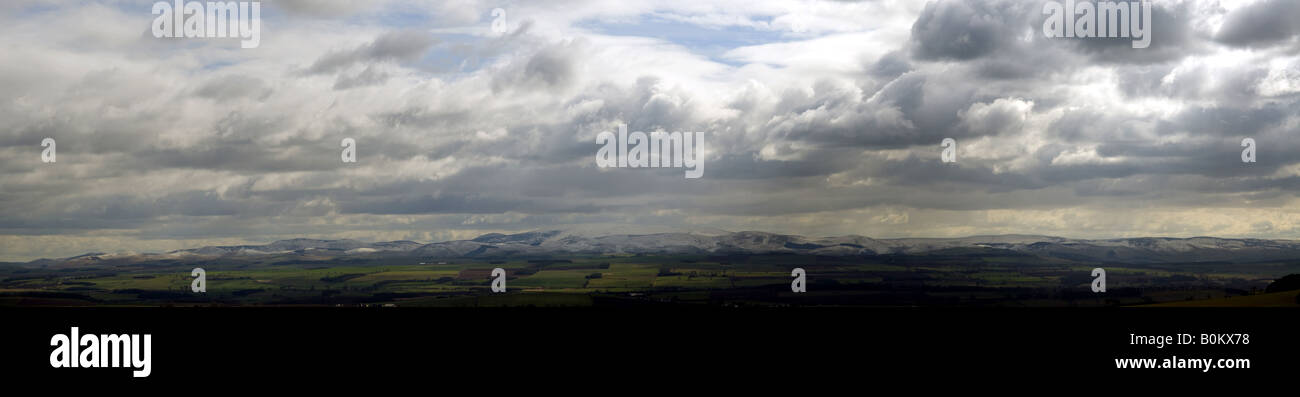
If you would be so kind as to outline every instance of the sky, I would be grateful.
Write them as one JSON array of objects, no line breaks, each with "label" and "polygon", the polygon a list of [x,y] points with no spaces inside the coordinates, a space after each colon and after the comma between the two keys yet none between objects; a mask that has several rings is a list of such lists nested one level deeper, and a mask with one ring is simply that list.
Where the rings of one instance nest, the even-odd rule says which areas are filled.
[{"label": "sky", "polygon": [[[1295,239],[1300,232],[1300,1],[1153,1],[1151,44],[1134,49],[1129,38],[1048,38],[1041,0],[875,1],[425,1],[269,0],[261,2],[260,46],[242,49],[238,39],[154,37],[152,1],[14,1],[0,4],[0,231],[0,262],[71,256],[88,252],[147,252],[303,237],[432,242],[571,225],[605,225],[625,234],[661,228],[753,230],[814,236],[941,237],[999,234],[1038,234],[1082,238],[1219,236]],[[596,135],[621,125],[629,131],[703,131],[704,176],[687,180],[680,169],[598,168]],[[341,139],[355,139],[356,163],[341,162]],[[956,163],[941,162],[944,138],[956,140]],[[1256,140],[1256,163],[1241,162],[1244,138]],[[42,162],[44,138],[56,139],[56,162]]]}]

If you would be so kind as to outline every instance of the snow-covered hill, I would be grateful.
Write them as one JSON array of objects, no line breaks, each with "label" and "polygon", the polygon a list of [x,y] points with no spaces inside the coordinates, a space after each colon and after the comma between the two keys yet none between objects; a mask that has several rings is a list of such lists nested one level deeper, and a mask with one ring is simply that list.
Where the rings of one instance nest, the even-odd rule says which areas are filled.
[{"label": "snow-covered hill", "polygon": [[1028,235],[1004,235],[955,238],[923,238],[877,239],[862,236],[810,237],[753,231],[731,232],[709,229],[647,233],[638,228],[636,233],[623,232],[617,227],[554,229],[511,234],[488,233],[472,239],[423,244],[410,241],[368,243],[352,240],[290,239],[262,245],[220,246],[181,250],[158,254],[89,254],[57,260],[41,259],[27,265],[61,265],[115,261],[153,260],[174,258],[300,254],[320,257],[370,255],[405,256],[428,258],[506,258],[514,256],[546,256],[572,254],[636,254],[659,255],[684,254],[795,254],[837,256],[912,255],[967,255],[983,253],[1018,254],[1077,261],[1119,263],[1241,262],[1300,259],[1300,242],[1288,240],[1231,239],[1208,237],[1178,238],[1133,238],[1090,240]]}]

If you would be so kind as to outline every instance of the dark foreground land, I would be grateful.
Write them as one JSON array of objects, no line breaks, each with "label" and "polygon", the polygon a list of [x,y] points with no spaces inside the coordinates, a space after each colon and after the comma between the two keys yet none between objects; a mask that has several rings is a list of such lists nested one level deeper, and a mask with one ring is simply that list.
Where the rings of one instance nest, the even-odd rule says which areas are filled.
[{"label": "dark foreground land", "polygon": [[[297,254],[119,263],[109,259],[71,266],[0,265],[0,306],[97,306],[288,305],[343,306],[374,305],[457,307],[506,306],[609,306],[675,304],[721,306],[887,306],[1048,307],[1138,305],[1297,306],[1297,291],[1265,293],[1271,282],[1288,274],[1300,273],[1300,260],[1245,263],[1210,262],[1149,264],[1109,264],[1012,254],[991,255],[958,251],[920,255],[888,255],[837,257],[784,254],[712,256],[704,255],[579,255],[541,258],[448,260],[413,257],[340,258]],[[490,292],[491,269],[499,267],[508,270],[507,293]],[[802,268],[807,271],[807,293],[791,293],[791,269]],[[1107,292],[1093,294],[1091,270],[1099,266],[1107,270]],[[207,293],[191,293],[192,268],[205,269]]]}]

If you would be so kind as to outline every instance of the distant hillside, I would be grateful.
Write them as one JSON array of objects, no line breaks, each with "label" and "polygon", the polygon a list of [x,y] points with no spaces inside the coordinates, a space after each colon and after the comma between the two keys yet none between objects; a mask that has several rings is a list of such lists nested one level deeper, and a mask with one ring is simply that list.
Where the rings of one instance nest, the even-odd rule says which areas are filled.
[{"label": "distant hillside", "polygon": [[1245,296],[1236,296],[1228,298],[1221,298],[1162,303],[1148,306],[1169,307],[1300,307],[1299,295],[1300,291],[1286,291],[1284,292]]},{"label": "distant hillside", "polygon": [[656,255],[689,254],[725,255],[742,254],[791,254],[829,256],[944,255],[1017,254],[1068,261],[1100,263],[1145,264],[1207,262],[1240,263],[1300,259],[1300,242],[1291,240],[1230,239],[1213,237],[1169,238],[1154,237],[1090,240],[1028,235],[1004,235],[955,238],[923,238],[877,239],[862,236],[810,237],[753,231],[732,232],[716,231],[636,234],[586,230],[543,230],[513,234],[487,234],[471,239],[424,244],[408,241],[369,243],[350,240],[290,239],[263,245],[215,246],[147,254],[112,254],[96,253],[61,259],[45,259],[29,262],[24,266],[63,266],[106,261],[124,262],[189,258],[297,254],[320,256],[380,255],[431,258],[501,258],[515,256],[547,256],[573,254],[634,254]]}]

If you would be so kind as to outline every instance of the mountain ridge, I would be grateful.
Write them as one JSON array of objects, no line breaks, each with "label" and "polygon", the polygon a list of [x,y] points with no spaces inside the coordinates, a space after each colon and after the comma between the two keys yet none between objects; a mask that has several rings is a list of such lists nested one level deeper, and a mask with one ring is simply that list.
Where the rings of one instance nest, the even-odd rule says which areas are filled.
[{"label": "mountain ridge", "polygon": [[596,255],[713,255],[787,254],[825,256],[925,255],[962,255],[1007,252],[1071,261],[1146,264],[1200,262],[1242,262],[1300,259],[1300,242],[1287,240],[1224,238],[1203,236],[1183,238],[1169,237],[1143,237],[1100,239],[1075,239],[1052,236],[1015,234],[941,238],[902,238],[880,239],[857,235],[816,237],[755,231],[725,232],[670,232],[639,234],[602,234],[551,229],[508,234],[490,232],[471,239],[426,243],[404,240],[369,243],[348,239],[331,240],[302,238],[279,240],[262,245],[209,246],[158,253],[128,254],[91,253],[60,259],[41,259],[19,264],[28,266],[73,265],[112,260],[129,262],[165,259],[212,259],[231,256],[292,255],[333,256],[337,257],[371,255],[431,258],[505,258],[515,256]]}]

